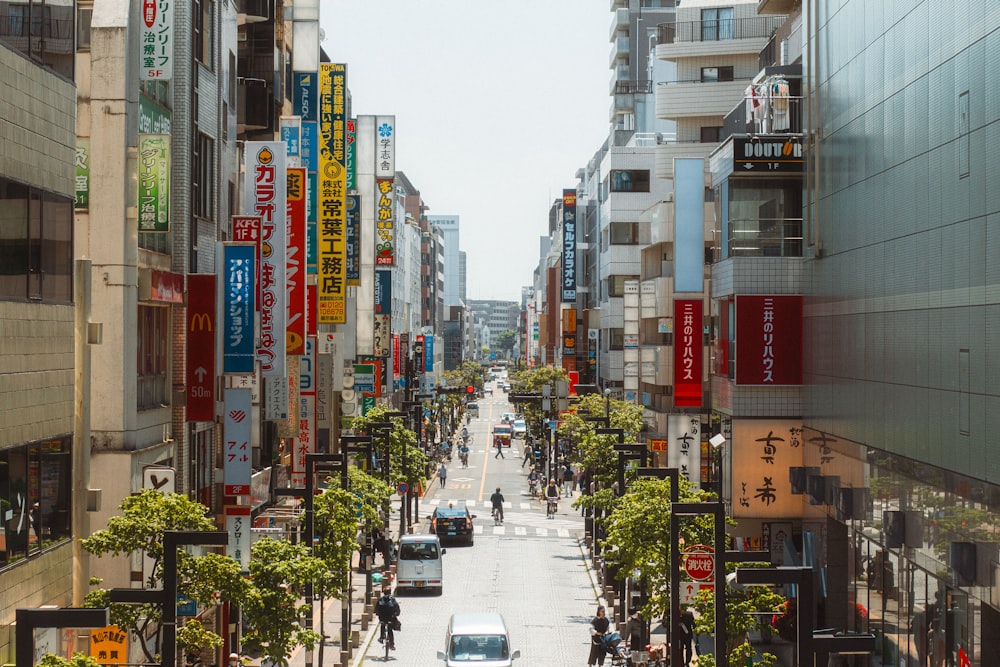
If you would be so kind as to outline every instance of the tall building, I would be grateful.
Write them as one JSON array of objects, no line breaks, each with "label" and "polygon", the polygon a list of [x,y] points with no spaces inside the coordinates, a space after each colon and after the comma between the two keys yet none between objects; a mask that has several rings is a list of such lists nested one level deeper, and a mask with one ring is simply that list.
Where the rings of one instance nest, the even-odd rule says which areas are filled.
[{"label": "tall building", "polygon": [[454,306],[463,304],[463,290],[459,231],[460,227],[458,215],[428,215],[427,218],[431,225],[440,230],[444,243],[444,306]]},{"label": "tall building", "polygon": [[467,255],[465,251],[460,251],[458,260],[458,290],[459,298],[463,304],[467,302]]},{"label": "tall building", "polygon": [[85,307],[75,293],[74,246],[85,233],[74,226],[73,205],[87,199],[87,188],[73,176],[90,174],[86,160],[77,160],[80,171],[74,172],[74,158],[78,153],[75,131],[77,117],[73,45],[75,18],[72,3],[53,7],[34,23],[23,22],[23,31],[9,30],[15,24],[5,18],[0,29],[0,172],[0,326],[3,342],[0,352],[0,503],[4,512],[0,558],[0,595],[6,601],[0,614],[0,660],[14,663],[14,610],[51,604],[62,607],[73,603],[73,537],[71,516],[75,508],[72,487],[73,462],[89,451],[89,438],[85,432],[74,437],[74,401],[88,398],[75,392],[75,342],[86,346],[86,331],[75,331],[76,309]]}]

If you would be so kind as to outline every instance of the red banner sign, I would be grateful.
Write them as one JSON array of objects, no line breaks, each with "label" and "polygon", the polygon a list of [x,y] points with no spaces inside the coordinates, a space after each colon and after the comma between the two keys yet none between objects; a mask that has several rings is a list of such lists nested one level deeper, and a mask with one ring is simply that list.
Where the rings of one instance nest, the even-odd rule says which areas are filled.
[{"label": "red banner sign", "polygon": [[736,383],[742,385],[802,385],[802,296],[747,296],[737,295],[736,300]]},{"label": "red banner sign", "polygon": [[307,333],[306,296],[306,170],[301,168],[287,168],[286,173],[287,188],[286,193],[287,209],[286,288],[287,308],[286,341],[288,355],[300,355],[304,353],[304,341]]},{"label": "red banner sign", "polygon": [[188,297],[187,320],[186,353],[187,360],[186,379],[187,390],[186,395],[187,421],[213,421],[215,404],[214,388],[215,384],[215,367],[216,275],[208,275],[192,274],[187,276],[187,293]]},{"label": "red banner sign", "polygon": [[184,275],[154,270],[151,273],[150,300],[159,302],[178,303],[183,303]]},{"label": "red banner sign", "polygon": [[400,358],[400,338],[399,334],[392,334],[392,357],[393,361],[392,364],[394,380],[399,378],[401,373]]},{"label": "red banner sign", "polygon": [[674,378],[674,405],[678,407],[702,407],[702,385],[703,347],[703,305],[701,299],[695,300],[675,300],[674,316],[675,320],[673,346]]}]

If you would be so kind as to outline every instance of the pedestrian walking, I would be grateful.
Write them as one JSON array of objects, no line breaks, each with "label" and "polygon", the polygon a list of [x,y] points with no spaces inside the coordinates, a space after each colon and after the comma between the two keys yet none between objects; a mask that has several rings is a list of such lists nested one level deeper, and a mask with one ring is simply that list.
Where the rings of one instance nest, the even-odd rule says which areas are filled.
[{"label": "pedestrian walking", "polygon": [[495,441],[496,453],[494,458],[505,458],[503,451],[503,442],[501,438],[496,438]]},{"label": "pedestrian walking", "polygon": [[563,489],[565,497],[572,497],[574,480],[574,472],[570,464],[568,462],[563,473]]},{"label": "pedestrian walking", "polygon": [[447,467],[443,461],[440,466],[438,471],[441,485],[442,489],[445,486],[447,478]]},{"label": "pedestrian walking", "polygon": [[695,622],[694,615],[688,606],[683,606],[680,616],[680,630],[684,665],[688,665],[692,658],[694,638],[694,628]]},{"label": "pedestrian walking", "polygon": [[609,620],[606,616],[605,607],[602,605],[597,608],[597,614],[592,620],[590,626],[591,639],[590,652],[588,658],[588,667],[592,667],[604,664],[605,651],[602,641],[603,636],[607,633],[610,625]]},{"label": "pedestrian walking", "polygon": [[530,442],[526,437],[524,445],[524,456],[521,467],[523,468],[525,464],[529,462],[529,461],[533,462],[534,458],[534,454],[533,447]]}]

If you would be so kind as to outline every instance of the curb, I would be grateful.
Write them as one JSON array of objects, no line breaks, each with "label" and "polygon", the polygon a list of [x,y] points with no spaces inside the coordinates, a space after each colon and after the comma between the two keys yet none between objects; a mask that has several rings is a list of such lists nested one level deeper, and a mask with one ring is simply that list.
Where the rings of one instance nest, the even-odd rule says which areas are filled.
[{"label": "curb", "polygon": [[587,574],[591,583],[596,603],[607,607],[607,601],[604,597],[601,589],[599,586],[596,573],[591,566],[588,551],[585,545],[584,539],[580,538],[578,544]]}]

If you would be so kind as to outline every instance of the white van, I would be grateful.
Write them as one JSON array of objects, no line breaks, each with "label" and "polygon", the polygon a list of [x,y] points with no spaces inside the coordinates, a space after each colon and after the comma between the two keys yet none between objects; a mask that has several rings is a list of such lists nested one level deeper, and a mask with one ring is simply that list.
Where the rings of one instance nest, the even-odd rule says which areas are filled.
[{"label": "white van", "polygon": [[435,534],[413,534],[400,537],[397,556],[396,589],[434,589],[439,595],[443,590],[443,572],[442,557],[445,552]]},{"label": "white van", "polygon": [[444,661],[447,667],[460,667],[473,664],[479,667],[510,667],[513,660],[520,658],[520,650],[511,651],[509,634],[502,616],[495,612],[478,612],[452,614],[446,634],[445,650],[436,652],[438,659]]}]

